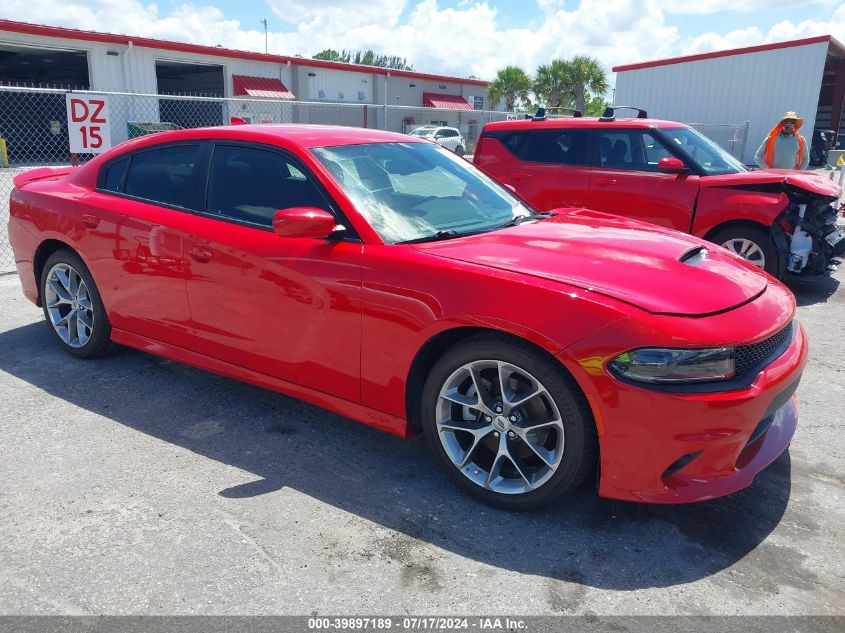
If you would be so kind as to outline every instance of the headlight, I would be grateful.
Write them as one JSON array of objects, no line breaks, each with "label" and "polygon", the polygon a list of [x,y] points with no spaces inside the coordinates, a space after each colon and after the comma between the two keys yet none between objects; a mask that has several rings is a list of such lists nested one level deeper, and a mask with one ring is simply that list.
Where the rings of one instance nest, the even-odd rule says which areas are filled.
[{"label": "headlight", "polygon": [[735,349],[728,347],[699,349],[642,348],[621,354],[610,363],[611,368],[619,375],[632,381],[663,384],[670,383],[685,383],[724,380],[735,377]]}]

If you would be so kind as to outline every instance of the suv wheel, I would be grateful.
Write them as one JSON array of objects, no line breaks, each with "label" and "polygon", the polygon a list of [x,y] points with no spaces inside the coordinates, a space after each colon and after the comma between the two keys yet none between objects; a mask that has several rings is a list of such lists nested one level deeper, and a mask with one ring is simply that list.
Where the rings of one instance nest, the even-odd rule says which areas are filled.
[{"label": "suv wheel", "polygon": [[462,145],[458,145],[455,150],[455,152],[458,156],[463,157],[465,153],[465,149]]},{"label": "suv wheel", "polygon": [[762,228],[746,226],[725,228],[711,236],[710,241],[727,248],[747,261],[773,275],[777,276],[778,262],[778,255],[777,250],[768,232]]}]

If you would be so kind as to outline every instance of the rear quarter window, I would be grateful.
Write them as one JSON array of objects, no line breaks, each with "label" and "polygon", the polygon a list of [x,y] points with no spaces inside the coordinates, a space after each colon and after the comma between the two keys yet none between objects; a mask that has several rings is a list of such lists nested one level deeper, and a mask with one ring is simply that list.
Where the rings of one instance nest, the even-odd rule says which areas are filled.
[{"label": "rear quarter window", "polygon": [[122,192],[125,178],[130,160],[130,158],[126,157],[110,164],[105,167],[101,176],[101,188],[107,191],[116,192]]},{"label": "rear quarter window", "polygon": [[131,159],[126,176],[124,191],[126,195],[144,199],[152,202],[198,210],[194,173],[200,149],[199,145],[177,145],[158,148],[134,154]]}]

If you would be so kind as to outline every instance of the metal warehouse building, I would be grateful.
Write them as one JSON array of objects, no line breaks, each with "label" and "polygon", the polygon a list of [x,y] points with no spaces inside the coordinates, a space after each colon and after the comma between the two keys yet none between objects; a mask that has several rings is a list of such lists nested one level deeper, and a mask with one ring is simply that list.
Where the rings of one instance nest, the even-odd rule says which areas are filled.
[{"label": "metal warehouse building", "polygon": [[690,124],[740,124],[748,122],[747,140],[741,158],[748,164],[753,163],[755,151],[764,137],[785,111],[795,110],[805,121],[801,132],[810,143],[813,129],[845,130],[845,47],[830,35],[778,43],[613,67],[617,75],[615,103],[645,108],[651,117],[678,121]]},{"label": "metal warehouse building", "polygon": [[[182,127],[224,124],[234,115],[250,122],[291,122],[343,124],[405,131],[420,124],[433,123],[458,127],[480,123],[472,111],[491,109],[486,94],[488,82],[476,80],[287,56],[258,53],[152,39],[51,27],[0,19],[0,86],[55,87],[102,92],[154,95],[201,95],[210,99],[180,100],[159,97],[153,100],[127,99],[113,105],[112,142],[118,142],[130,136],[133,122],[152,124],[165,122]],[[20,158],[27,148],[38,148],[43,154],[50,143],[60,145],[65,136],[65,102],[62,95],[6,92],[0,90],[0,135],[10,137],[10,146]],[[416,111],[404,112],[398,106],[415,107]]]}]

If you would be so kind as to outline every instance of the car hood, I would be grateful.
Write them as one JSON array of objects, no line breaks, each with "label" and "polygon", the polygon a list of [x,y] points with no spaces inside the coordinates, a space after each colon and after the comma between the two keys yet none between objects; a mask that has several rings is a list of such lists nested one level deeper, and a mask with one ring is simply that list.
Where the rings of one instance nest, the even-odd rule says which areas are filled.
[{"label": "car hood", "polygon": [[765,169],[739,173],[709,176],[701,177],[700,182],[701,187],[730,187],[779,184],[804,190],[827,197],[838,197],[841,191],[839,186],[828,178],[809,172],[797,172],[793,170],[787,170]]},{"label": "car hood", "polygon": [[636,221],[583,209],[561,209],[555,218],[462,238],[417,244],[415,248],[434,256],[561,282],[612,297],[656,314],[699,316],[725,311],[746,303],[761,294],[767,287],[767,276],[718,247],[684,234]]}]

